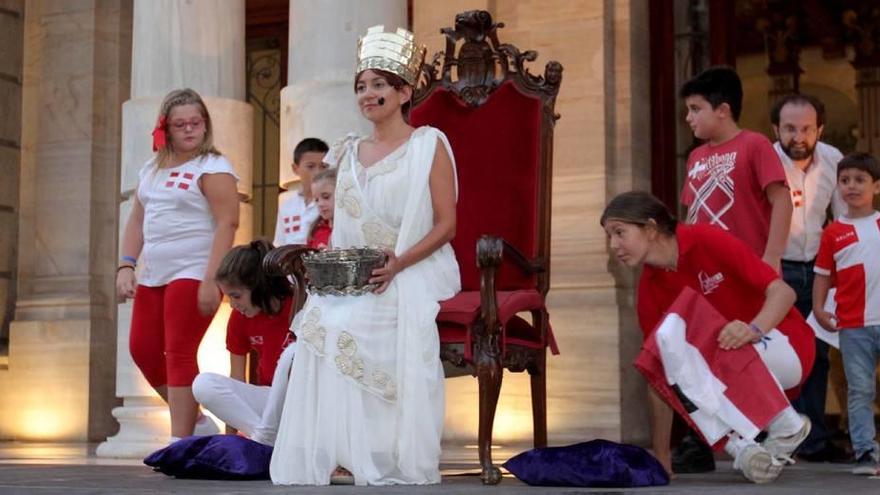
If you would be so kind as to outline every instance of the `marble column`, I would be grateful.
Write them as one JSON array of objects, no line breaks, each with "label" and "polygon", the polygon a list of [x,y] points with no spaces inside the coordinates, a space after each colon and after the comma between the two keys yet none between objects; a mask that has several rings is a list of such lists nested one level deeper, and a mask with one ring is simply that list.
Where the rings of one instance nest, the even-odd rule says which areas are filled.
[{"label": "marble column", "polygon": [[[163,97],[172,89],[188,87],[200,92],[212,117],[216,146],[232,163],[240,177],[239,194],[244,202],[251,196],[252,149],[252,108],[245,101],[245,15],[244,0],[199,0],[184,2],[173,0],[134,0],[131,97],[123,106],[121,197],[119,228],[124,228],[131,206],[139,169],[152,155],[150,135]],[[117,380],[116,395],[123,400],[123,405],[112,410],[120,426],[119,433],[99,445],[97,455],[105,457],[141,457],[167,444],[170,433],[167,407],[153,391],[132,361],[128,349],[128,339],[131,310],[130,303],[119,306],[117,332]],[[221,368],[229,360],[218,334],[225,332],[224,321],[229,311],[220,311],[201,346],[199,356],[200,366],[205,370],[206,358],[213,356],[215,361],[206,365],[210,369],[218,364]],[[252,213],[249,204],[242,202],[236,243],[250,238]]]},{"label": "marble column", "polygon": [[[0,438],[64,441],[99,440],[116,428],[109,411],[116,402],[113,379],[115,335],[114,304],[116,189],[119,147],[119,105],[128,95],[131,4],[122,0],[66,2],[35,0],[26,2],[3,2],[0,17],[23,14],[23,51],[18,59],[9,37],[2,40],[0,59],[5,63],[21,60],[21,113],[2,111],[4,126],[21,125],[20,173],[18,186],[17,291],[14,320],[10,326],[8,368],[0,372]],[[3,188],[9,184],[4,173]]]},{"label": "marble column", "polygon": [[8,337],[8,327],[14,315],[15,295],[15,275],[18,220],[19,172],[21,132],[22,55],[23,51],[23,17],[24,9],[23,0],[7,2],[7,9],[0,12],[0,111],[5,117],[0,124],[0,175],[3,179],[0,183],[0,232],[4,233],[0,240],[0,340]]},{"label": "marble column", "polygon": [[281,92],[281,141],[279,163],[280,186],[287,189],[296,187],[298,180],[291,168],[294,147],[304,137],[318,137],[330,143],[350,132],[369,133],[369,125],[357,109],[353,90],[357,40],[371,25],[384,24],[386,28],[407,27],[407,2],[403,0],[373,0],[369,2],[358,0],[337,0],[331,3],[320,0],[290,0],[290,28],[288,68],[288,84]]}]

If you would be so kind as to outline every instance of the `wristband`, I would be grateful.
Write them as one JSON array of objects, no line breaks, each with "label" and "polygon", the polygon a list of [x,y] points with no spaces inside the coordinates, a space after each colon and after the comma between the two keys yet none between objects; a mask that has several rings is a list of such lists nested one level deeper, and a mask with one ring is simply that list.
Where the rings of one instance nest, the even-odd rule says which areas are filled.
[{"label": "wristband", "polygon": [[137,262],[137,258],[130,256],[122,256],[120,261],[127,262],[133,266],[136,266]]},{"label": "wristband", "polygon": [[122,270],[128,268],[133,270],[134,271],[135,270],[135,266],[128,264],[121,264],[117,269],[117,273],[118,273]]},{"label": "wristband", "polygon": [[754,343],[759,342],[764,336],[765,335],[763,331],[754,323],[750,323],[749,326],[750,330],[751,330],[755,333],[756,337],[751,341]]}]

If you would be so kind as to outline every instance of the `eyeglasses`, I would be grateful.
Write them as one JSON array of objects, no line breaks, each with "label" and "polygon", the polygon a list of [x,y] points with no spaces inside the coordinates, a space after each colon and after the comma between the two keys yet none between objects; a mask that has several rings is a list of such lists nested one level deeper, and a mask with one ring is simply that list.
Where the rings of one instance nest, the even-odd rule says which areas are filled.
[{"label": "eyeglasses", "polygon": [[184,121],[182,120],[171,122],[169,127],[177,131],[184,131],[188,126],[195,130],[201,128],[205,123],[204,119],[199,118],[188,121]]}]

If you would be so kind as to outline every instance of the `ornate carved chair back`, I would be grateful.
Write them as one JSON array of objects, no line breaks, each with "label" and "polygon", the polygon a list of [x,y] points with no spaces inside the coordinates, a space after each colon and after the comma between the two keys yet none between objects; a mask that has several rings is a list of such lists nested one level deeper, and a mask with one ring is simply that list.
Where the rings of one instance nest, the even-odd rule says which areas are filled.
[{"label": "ornate carved chair back", "polygon": [[501,236],[534,264],[537,272],[527,273],[506,262],[502,264],[496,283],[496,290],[536,288],[545,295],[549,285],[550,226],[553,128],[558,115],[553,112],[563,67],[556,61],[547,62],[543,76],[534,76],[523,66],[538,57],[535,51],[520,52],[514,45],[499,43],[497,31],[504,23],[494,23],[487,11],[470,11],[456,15],[454,27],[440,30],[446,37],[446,49],[423,66],[410,117],[412,125],[432,125],[446,133],[454,150],[457,166],[459,189],[457,233],[453,245],[460,263],[463,290],[479,290],[480,285],[475,256],[475,244],[481,235]]}]

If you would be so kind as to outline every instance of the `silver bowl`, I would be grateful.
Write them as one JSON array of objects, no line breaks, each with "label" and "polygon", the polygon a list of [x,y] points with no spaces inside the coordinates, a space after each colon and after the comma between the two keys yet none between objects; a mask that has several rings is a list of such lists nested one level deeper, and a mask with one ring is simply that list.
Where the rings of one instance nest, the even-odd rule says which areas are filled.
[{"label": "silver bowl", "polygon": [[386,262],[386,255],[383,251],[373,248],[352,248],[346,249],[319,251],[303,255],[302,259],[306,270],[307,285],[309,293],[323,295],[329,294],[338,295],[360,295],[372,291],[378,285],[369,283],[373,270],[383,266]]}]

